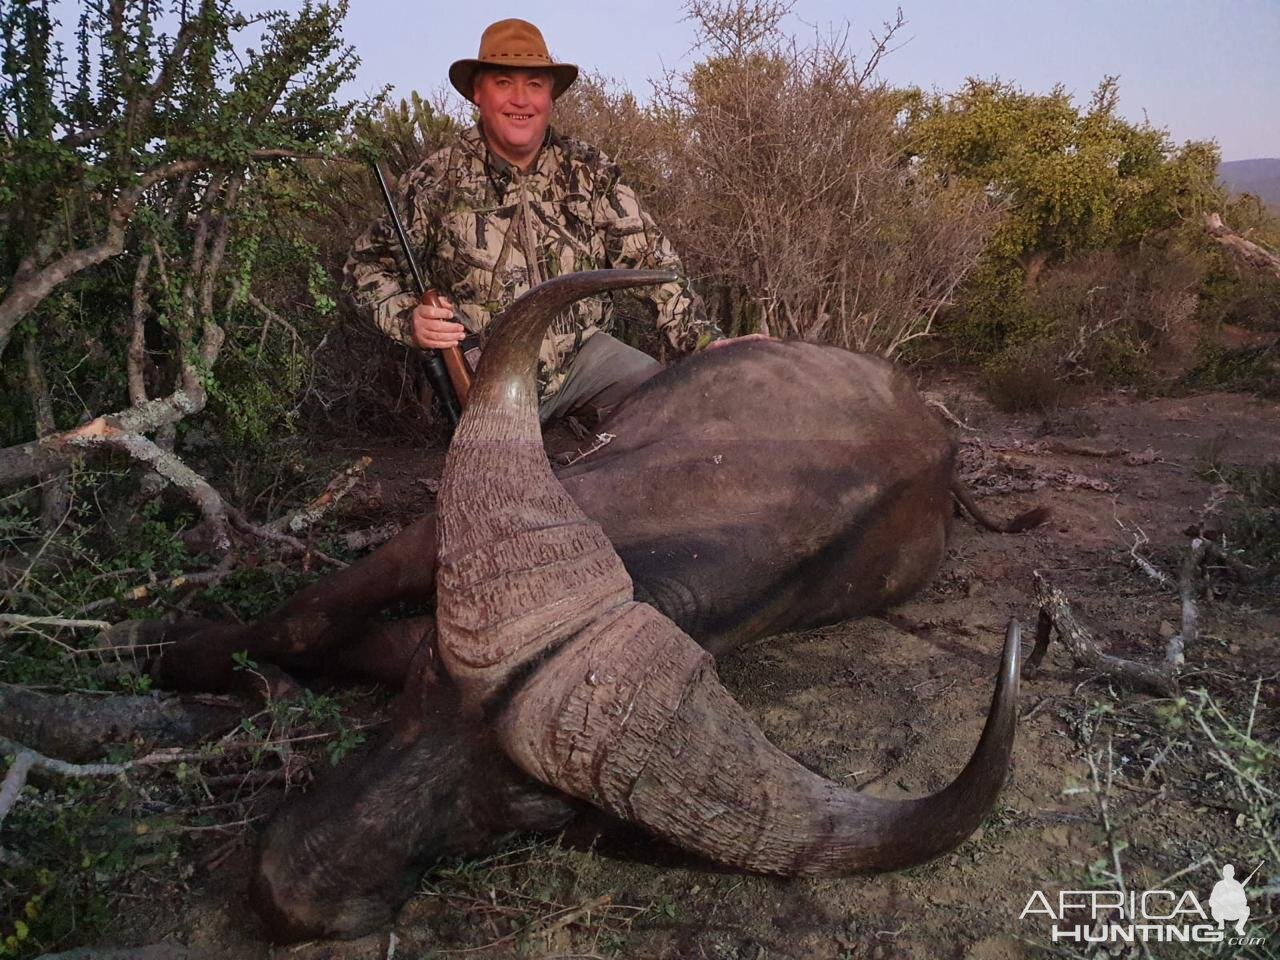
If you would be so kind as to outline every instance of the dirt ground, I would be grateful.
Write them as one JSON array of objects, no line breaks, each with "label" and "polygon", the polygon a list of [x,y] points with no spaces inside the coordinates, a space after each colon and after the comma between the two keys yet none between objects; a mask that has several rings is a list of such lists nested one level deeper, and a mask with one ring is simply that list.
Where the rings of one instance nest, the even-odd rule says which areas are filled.
[{"label": "dirt ground", "polygon": [[[834,880],[781,880],[708,871],[637,839],[518,840],[499,855],[428,876],[390,933],[347,944],[311,944],[272,952],[262,944],[243,897],[248,848],[197,871],[188,888],[130,931],[130,943],[172,940],[228,957],[330,958],[475,956],[708,958],[887,958],[1005,960],[1036,956],[1094,956],[1061,946],[1048,951],[1045,918],[1018,919],[1032,892],[1114,885],[1098,878],[1118,861],[1129,885],[1139,890],[1199,863],[1170,884],[1206,899],[1222,864],[1259,846],[1225,771],[1208,762],[1167,702],[1114,686],[1073,665],[1056,643],[1038,674],[1023,681],[1021,723],[1012,773],[993,818],[958,850],[932,863],[902,872]],[[998,414],[962,380],[932,380],[927,392],[964,423],[962,467],[984,509],[1004,517],[1041,502],[1054,510],[1050,523],[1026,535],[997,535],[960,520],[944,567],[924,594],[886,615],[762,641],[722,662],[722,677],[776,744],[825,775],[886,796],[939,789],[954,776],[976,742],[988,704],[1005,625],[1012,616],[1034,633],[1033,570],[1060,588],[1109,651],[1155,661],[1180,620],[1177,593],[1136,569],[1129,548],[1143,535],[1142,555],[1173,577],[1216,489],[1205,461],[1255,465],[1280,460],[1280,404],[1232,394],[1150,399],[1108,394],[1054,417]],[[1200,640],[1188,649],[1184,688],[1204,687],[1228,717],[1243,723],[1261,677],[1255,733],[1274,737],[1280,663],[1280,608],[1274,583],[1243,588],[1219,570],[1215,598],[1201,602]],[[382,445],[373,454],[364,520],[408,515],[429,499],[440,459]],[[1277,898],[1254,897],[1251,930],[1267,942],[1222,956],[1275,956]],[[1270,863],[1259,874],[1275,887],[1280,864]],[[1181,956],[1180,948],[1155,945],[1150,956]],[[1100,772],[1093,789],[1090,756]]]}]

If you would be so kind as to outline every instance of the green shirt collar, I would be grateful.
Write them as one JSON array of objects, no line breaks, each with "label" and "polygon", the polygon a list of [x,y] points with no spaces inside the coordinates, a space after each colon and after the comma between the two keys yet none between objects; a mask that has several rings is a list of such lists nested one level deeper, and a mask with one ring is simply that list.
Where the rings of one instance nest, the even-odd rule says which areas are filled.
[{"label": "green shirt collar", "polygon": [[[504,186],[510,183],[520,171],[511,163],[491,150],[484,136],[481,124],[477,124],[462,135],[463,141],[488,175]],[[551,152],[548,147],[559,143],[559,137],[549,125],[537,154],[526,175],[541,173],[541,168]]]}]

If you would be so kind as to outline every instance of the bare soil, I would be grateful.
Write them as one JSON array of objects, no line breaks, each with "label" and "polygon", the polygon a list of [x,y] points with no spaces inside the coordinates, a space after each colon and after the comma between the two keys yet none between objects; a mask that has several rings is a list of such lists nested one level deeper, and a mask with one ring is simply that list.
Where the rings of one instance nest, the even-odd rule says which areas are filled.
[{"label": "bare soil", "polygon": [[[130,926],[132,943],[171,939],[227,957],[368,958],[394,956],[741,958],[888,958],[1004,960],[1043,955],[1047,938],[1044,920],[1018,918],[1033,891],[1096,886],[1099,868],[1114,861],[1097,802],[1105,796],[1126,879],[1139,890],[1209,857],[1214,860],[1175,881],[1206,899],[1221,863],[1250,848],[1254,839],[1217,768],[1198,768],[1188,738],[1163,725],[1167,704],[1099,681],[1055,644],[1038,675],[1023,681],[1023,714],[1012,773],[994,817],[952,855],[899,873],[828,880],[782,880],[711,871],[636,837],[514,842],[504,854],[429,877],[389,933],[348,944],[315,944],[273,951],[263,944],[242,895],[249,849],[199,868],[187,891],[166,904],[142,908],[144,921]],[[765,640],[723,661],[721,675],[777,745],[829,776],[885,796],[933,791],[953,778],[977,740],[988,704],[1005,626],[1012,616],[1033,633],[1032,570],[1044,572],[1111,652],[1156,660],[1180,618],[1177,594],[1136,569],[1129,552],[1137,534],[1146,536],[1141,554],[1173,577],[1216,486],[1204,473],[1205,460],[1254,465],[1280,459],[1280,403],[1231,394],[1149,399],[1110,393],[1051,418],[997,413],[962,380],[933,379],[927,389],[964,423],[962,467],[984,509],[1004,517],[1042,502],[1054,510],[1050,523],[1024,535],[997,535],[959,520],[946,564],[923,595],[883,616]],[[1220,570],[1215,595],[1201,602],[1201,640],[1187,650],[1186,687],[1203,687],[1227,711],[1247,710],[1257,677],[1263,677],[1257,727],[1275,723],[1280,612],[1274,583],[1242,587]],[[441,457],[381,443],[349,452],[374,454],[368,496],[351,524],[411,516],[430,501]],[[1253,922],[1275,942],[1275,897],[1255,900]],[[1112,788],[1093,792],[1086,755],[1105,765],[1110,744]],[[1280,876],[1280,864],[1269,864],[1261,876]],[[1182,955],[1161,945],[1152,956]]]}]

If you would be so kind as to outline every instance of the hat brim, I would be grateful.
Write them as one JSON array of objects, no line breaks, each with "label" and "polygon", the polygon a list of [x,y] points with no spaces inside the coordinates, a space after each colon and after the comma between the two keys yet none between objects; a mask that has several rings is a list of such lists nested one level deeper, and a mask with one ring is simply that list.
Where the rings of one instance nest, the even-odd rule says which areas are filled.
[{"label": "hat brim", "polygon": [[488,60],[462,59],[451,64],[448,73],[449,79],[454,88],[469,101],[474,102],[473,93],[475,76],[483,68],[493,69],[512,68],[542,70],[549,70],[553,76],[552,99],[557,99],[571,86],[578,76],[579,70],[576,65],[565,63],[544,64],[540,63],[530,63],[528,58],[504,57],[496,57]]}]

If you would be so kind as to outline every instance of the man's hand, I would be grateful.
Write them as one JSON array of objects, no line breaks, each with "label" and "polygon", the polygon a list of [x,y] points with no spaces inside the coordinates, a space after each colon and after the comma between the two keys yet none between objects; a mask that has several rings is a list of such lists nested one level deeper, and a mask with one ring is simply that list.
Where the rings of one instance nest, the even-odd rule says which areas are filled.
[{"label": "man's hand", "polygon": [[414,344],[420,348],[440,350],[460,345],[466,333],[464,326],[460,323],[452,321],[454,312],[448,300],[441,297],[439,306],[430,306],[419,304],[412,313],[412,337]]},{"label": "man's hand", "polygon": [[719,348],[732,343],[742,342],[756,340],[776,340],[777,338],[767,334],[754,333],[734,338],[727,338],[714,341],[708,343],[705,349],[709,350]]}]

